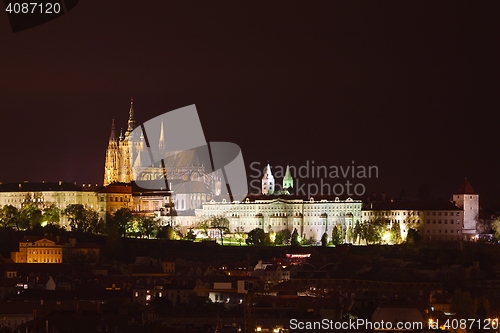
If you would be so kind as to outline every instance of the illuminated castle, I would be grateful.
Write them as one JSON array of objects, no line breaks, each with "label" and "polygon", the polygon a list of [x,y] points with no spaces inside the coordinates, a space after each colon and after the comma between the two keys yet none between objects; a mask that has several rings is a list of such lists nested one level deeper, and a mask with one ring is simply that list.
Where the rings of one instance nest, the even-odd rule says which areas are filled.
[{"label": "illuminated castle", "polygon": [[[121,129],[119,137],[116,136],[114,119],[112,122],[111,133],[106,154],[103,186],[115,183],[130,183],[138,181],[145,181],[166,180],[167,188],[157,190],[169,190],[172,194],[172,198],[176,204],[176,209],[180,211],[201,208],[201,204],[220,194],[221,182],[217,173],[210,173],[206,172],[204,164],[200,162],[194,151],[179,152],[162,161],[150,163],[145,140],[142,131],[133,131],[136,127],[134,116],[134,106],[132,98],[129,111],[128,127],[124,133]],[[159,137],[155,138],[148,137],[150,147],[157,143],[158,150],[162,151],[165,144],[164,126],[162,121]]]}]

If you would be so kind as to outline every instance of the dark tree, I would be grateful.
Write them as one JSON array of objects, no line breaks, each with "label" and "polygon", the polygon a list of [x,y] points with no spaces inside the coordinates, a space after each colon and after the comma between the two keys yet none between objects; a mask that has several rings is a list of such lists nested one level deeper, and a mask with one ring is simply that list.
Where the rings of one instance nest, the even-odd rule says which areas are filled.
[{"label": "dark tree", "polygon": [[298,232],[296,228],[295,228],[291,236],[291,241],[290,241],[292,246],[298,246],[300,245]]},{"label": "dark tree", "polygon": [[196,235],[193,231],[193,229],[189,229],[189,230],[185,236],[184,235],[184,240],[189,241],[195,241],[196,239]]},{"label": "dark tree", "polygon": [[[120,236],[125,237],[132,224],[133,220],[133,215],[131,210],[127,208],[119,208],[115,213],[112,220],[109,222],[114,223],[117,225],[118,231]],[[109,224],[108,227],[109,229]]]},{"label": "dark tree", "polygon": [[246,241],[247,245],[264,245],[265,241],[266,235],[265,231],[261,228],[255,228],[249,232]]},{"label": "dark tree", "polygon": [[416,229],[410,228],[408,231],[406,241],[406,243],[411,244],[413,244],[418,242],[421,240],[421,236],[420,235]]},{"label": "dark tree", "polygon": [[322,235],[321,242],[322,246],[325,247],[328,245],[328,235],[326,232]]}]

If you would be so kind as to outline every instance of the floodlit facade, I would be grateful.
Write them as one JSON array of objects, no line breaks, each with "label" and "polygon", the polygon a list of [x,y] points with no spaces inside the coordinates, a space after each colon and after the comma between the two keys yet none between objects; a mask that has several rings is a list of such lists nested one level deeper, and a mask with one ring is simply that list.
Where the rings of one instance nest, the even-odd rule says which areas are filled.
[{"label": "floodlit facade", "polygon": [[62,245],[55,244],[57,242],[46,237],[34,237],[26,236],[19,243],[19,252],[11,252],[11,259],[16,263],[62,263],[63,256]]},{"label": "floodlit facade", "polygon": [[386,225],[388,231],[391,229],[395,223],[399,224],[402,240],[406,239],[409,230],[413,229],[418,232],[422,239],[429,240],[459,240],[463,239],[463,210],[456,206],[452,202],[446,201],[399,201],[390,200],[386,201],[372,202],[365,205],[363,209],[363,223],[374,223],[379,221]]},{"label": "floodlit facade", "polygon": [[[156,190],[140,189],[136,191],[138,198],[134,198],[131,205],[133,210],[138,212],[159,210],[167,192],[176,206],[176,211],[190,211],[194,213],[194,209],[201,208],[201,204],[220,194],[222,182],[218,173],[208,171],[194,151],[177,152],[166,160],[151,163],[144,136],[142,132],[133,131],[136,127],[133,100],[131,100],[129,112],[128,126],[125,132],[121,131],[118,137],[116,135],[114,119],[112,123],[111,132],[106,153],[103,186],[118,183],[130,184],[139,180],[143,182],[161,180],[166,180],[165,187]],[[159,139],[148,137],[150,147],[158,142],[158,150],[162,152],[165,145],[164,125],[162,121],[160,125]],[[155,140],[154,144],[150,140]]]},{"label": "floodlit facade", "polygon": [[[302,238],[320,241],[323,234],[327,233],[330,237],[333,225],[339,224],[344,231],[349,226],[354,226],[357,221],[362,222],[361,214],[362,204],[361,200],[354,200],[350,198],[343,200],[337,197],[312,197],[306,200],[301,197],[286,194],[272,195],[275,183],[269,164],[262,180],[263,195],[257,196],[249,196],[240,202],[229,202],[225,200],[218,201],[217,198],[203,204],[202,209],[196,210],[197,221],[207,219],[213,216],[226,216],[230,223],[229,228],[231,232],[248,232],[256,228],[262,228],[266,233],[271,231],[278,232],[286,228],[292,232],[295,228]],[[287,189],[294,185],[289,172],[287,172],[283,181],[283,188]]]},{"label": "floodlit facade", "polygon": [[453,201],[456,206],[463,210],[463,233],[469,237],[475,236],[476,232],[476,227],[479,220],[479,196],[472,187],[466,177],[464,181],[457,192],[453,196]]}]

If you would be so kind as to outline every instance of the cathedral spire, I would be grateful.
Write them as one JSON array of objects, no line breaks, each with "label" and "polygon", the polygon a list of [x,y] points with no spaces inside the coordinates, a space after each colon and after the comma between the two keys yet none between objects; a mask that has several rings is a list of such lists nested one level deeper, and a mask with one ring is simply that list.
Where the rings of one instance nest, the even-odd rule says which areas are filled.
[{"label": "cathedral spire", "polygon": [[160,152],[163,152],[165,147],[164,146],[164,130],[163,119],[161,123],[161,124],[159,140],[159,147],[158,147]]},{"label": "cathedral spire", "polygon": [[287,165],[285,175],[283,179],[283,188],[285,192],[285,193],[289,194],[289,189],[293,188],[293,178],[291,174],[290,167],[287,163]]},{"label": "cathedral spire", "polygon": [[135,126],[134,112],[133,105],[133,98],[131,98],[131,101],[129,113],[128,127],[127,132],[131,132],[134,130]]},{"label": "cathedral spire", "polygon": [[111,132],[109,141],[112,142],[110,141],[115,141],[116,139],[115,129],[115,125],[114,118],[112,120]]}]

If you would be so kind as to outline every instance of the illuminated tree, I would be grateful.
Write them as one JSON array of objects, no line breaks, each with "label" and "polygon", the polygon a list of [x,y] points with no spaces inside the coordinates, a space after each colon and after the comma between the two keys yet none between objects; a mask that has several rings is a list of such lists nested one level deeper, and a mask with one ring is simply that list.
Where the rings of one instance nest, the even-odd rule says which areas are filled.
[{"label": "illuminated tree", "polygon": [[218,231],[221,241],[221,245],[223,245],[223,237],[226,232],[229,232],[229,221],[226,217],[222,216],[213,216],[209,221],[209,226],[211,229],[215,229]]},{"label": "illuminated tree", "polygon": [[495,234],[495,237],[498,239],[500,239],[500,217],[498,217],[492,222],[491,226]]},{"label": "illuminated tree", "polygon": [[361,227],[361,237],[365,240],[367,244],[377,244],[381,242],[383,233],[385,230],[385,223],[382,219],[378,219],[368,223],[364,223]]},{"label": "illuminated tree", "polygon": [[43,216],[41,209],[39,208],[37,204],[31,202],[27,202],[29,203],[24,204],[20,212],[20,219],[23,229],[28,229],[32,228],[41,224]]},{"label": "illuminated tree", "polygon": [[291,233],[289,229],[284,229],[276,233],[275,244],[278,245],[285,245],[290,243]]},{"label": "illuminated tree", "polygon": [[332,230],[332,244],[336,246],[342,244],[342,232],[340,224],[334,224]]},{"label": "illuminated tree", "polygon": [[43,210],[43,219],[42,217],[43,222],[44,222],[49,225],[52,224],[59,224],[60,220],[60,209],[58,208],[53,204],[51,206],[47,207]]},{"label": "illuminated tree", "polygon": [[245,239],[246,235],[246,234],[243,227],[240,226],[240,227],[235,228],[234,233],[238,240],[241,247],[242,240]]},{"label": "illuminated tree", "polygon": [[401,233],[400,224],[398,223],[393,223],[390,230],[390,240],[392,244],[397,244],[401,243],[402,238]]},{"label": "illuminated tree", "polygon": [[350,224],[347,228],[346,233],[346,243],[352,243],[353,241],[353,230]]},{"label": "illuminated tree", "polygon": [[176,238],[176,233],[173,227],[169,224],[165,225],[167,226],[163,226],[158,229],[157,238],[169,240],[175,240]]},{"label": "illuminated tree", "polygon": [[18,229],[19,231],[19,223],[20,215],[19,210],[15,207],[11,205],[4,205],[0,210],[0,222],[3,228],[10,228],[15,227],[17,231]]}]

